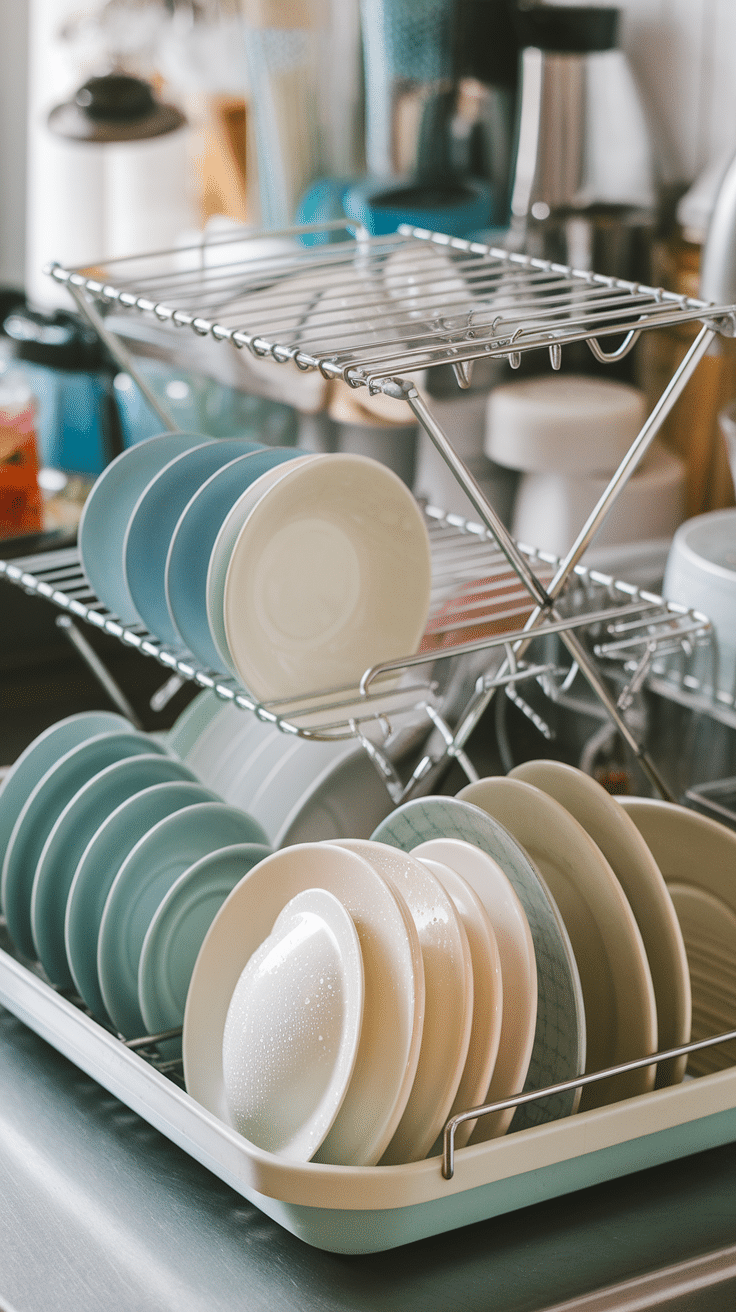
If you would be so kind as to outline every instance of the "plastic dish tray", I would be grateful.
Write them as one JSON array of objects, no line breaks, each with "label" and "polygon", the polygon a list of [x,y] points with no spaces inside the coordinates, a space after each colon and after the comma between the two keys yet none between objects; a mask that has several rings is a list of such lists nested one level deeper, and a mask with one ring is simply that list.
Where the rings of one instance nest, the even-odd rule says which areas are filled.
[{"label": "plastic dish tray", "polygon": [[0,1002],[76,1065],[191,1156],[286,1229],[316,1248],[348,1255],[382,1251],[492,1217],[736,1139],[736,1067],[483,1144],[457,1149],[453,1179],[444,1179],[439,1157],[404,1166],[360,1168],[289,1164],[257,1148],[196,1103],[177,1085],[5,951],[0,950]]}]

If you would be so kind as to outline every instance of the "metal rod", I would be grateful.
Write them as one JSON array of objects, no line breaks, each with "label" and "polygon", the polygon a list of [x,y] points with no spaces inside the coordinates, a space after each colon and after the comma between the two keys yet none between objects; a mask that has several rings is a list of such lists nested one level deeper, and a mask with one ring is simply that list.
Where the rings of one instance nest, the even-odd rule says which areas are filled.
[{"label": "metal rod", "polygon": [[445,1179],[451,1179],[454,1173],[455,1134],[458,1127],[469,1120],[476,1120],[483,1116],[534,1102],[547,1097],[585,1087],[616,1075],[620,1075],[736,1040],[736,1029],[698,1040],[584,1075],[537,1090],[533,1090],[459,1113],[446,1123],[443,1138],[443,1155],[442,1174]]},{"label": "metal rod", "polygon": [[143,725],[135,710],[88,641],[68,615],[62,614],[56,618],[56,625],[67,637],[85,662],[112,702],[133,725],[138,730],[143,730]]},{"label": "metal rod", "polygon": [[147,402],[155,412],[168,431],[177,432],[179,428],[159,399],[139,372],[127,350],[117,338],[107,327],[93,302],[85,296],[82,290],[69,280],[66,284],[68,290],[82,314],[104,343],[110,354],[123,372],[128,374],[136,384]]}]

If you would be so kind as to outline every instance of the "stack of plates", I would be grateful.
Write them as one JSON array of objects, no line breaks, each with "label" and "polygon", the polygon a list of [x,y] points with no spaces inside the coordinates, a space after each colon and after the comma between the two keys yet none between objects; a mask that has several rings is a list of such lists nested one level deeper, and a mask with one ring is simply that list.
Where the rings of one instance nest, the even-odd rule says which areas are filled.
[{"label": "stack of plates", "polygon": [[49,727],[30,744],[7,773],[0,790],[0,847],[4,852],[0,890],[8,931],[21,956],[38,962],[53,985],[76,992],[98,1020],[128,1037],[180,1026],[192,965],[209,923],[232,885],[190,870],[213,852],[239,845],[237,879],[271,850],[259,822],[202,785],[188,766],[116,713],[90,712],[69,717]]}]

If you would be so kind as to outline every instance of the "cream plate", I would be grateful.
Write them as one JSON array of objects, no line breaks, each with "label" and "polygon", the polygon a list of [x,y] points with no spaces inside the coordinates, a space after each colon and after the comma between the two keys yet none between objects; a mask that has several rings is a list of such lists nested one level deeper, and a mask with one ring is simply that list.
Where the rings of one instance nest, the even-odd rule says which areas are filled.
[{"label": "cream plate", "polygon": [[[463,1110],[511,1097],[523,1087],[534,1042],[537,1013],[537,975],[531,931],[520,901],[501,865],[481,849],[461,840],[440,838],[423,843],[412,852],[420,860],[431,859],[440,860],[460,874],[480,898],[495,933],[500,958],[503,993],[502,1021],[497,1057],[484,1089],[474,1103],[470,1101]],[[514,1114],[513,1108],[481,1117],[475,1127],[470,1123],[473,1142],[481,1142],[505,1134]]]},{"label": "cream plate", "polygon": [[[673,883],[668,887],[686,940],[694,1000],[692,1038],[697,1040],[733,1029],[736,1025],[736,914],[719,898],[692,884]],[[702,1075],[734,1065],[736,1044],[728,1044],[692,1053],[687,1063],[690,1075]]]},{"label": "cream plate", "polygon": [[[688,1043],[691,1028],[692,1004],[688,965],[682,931],[663,876],[652,853],[633,821],[597,781],[573,766],[553,760],[532,760],[509,771],[509,777],[526,781],[552,796],[571,813],[589,834],[610,864],[625,893],[640,929],[652,976],[657,1008],[658,1042],[661,1051]],[[656,1087],[679,1082],[684,1076],[687,1058],[658,1065]]]},{"label": "cream plate", "polygon": [[418,1063],[424,1017],[424,976],[418,935],[408,907],[378,872],[357,853],[319,843],[295,846],[275,853],[260,863],[236,886],[214,919],[195,964],[184,1016],[183,1053],[186,1087],[191,1096],[226,1123],[230,1123],[223,1084],[222,1042],[228,1006],[243,967],[270,932],[279,912],[297,894],[310,887],[325,888],[341,901],[356,925],[364,962],[365,992],[363,1027],[353,1078],[338,1115],[318,1155],[321,1160],[352,1165],[375,1165],[387,1147],[406,1106]]},{"label": "cream plate", "polygon": [[[485,1102],[500,1044],[503,1010],[503,990],[501,962],[497,938],[490,918],[480,898],[470,883],[446,864],[425,855],[420,860],[435,876],[451,896],[466,931],[470,948],[473,973],[473,1018],[467,1059],[456,1095],[447,1119]],[[462,1147],[466,1144],[475,1125],[475,1121],[466,1121],[459,1126],[455,1135],[456,1147]],[[443,1149],[441,1136],[435,1146],[437,1154]],[[534,1027],[530,1025],[530,1045]],[[471,849],[474,855],[480,849]]]},{"label": "cream plate", "polygon": [[227,1012],[223,1035],[223,1084],[231,1123],[241,1134],[260,1147],[290,1160],[309,1161],[323,1142],[345,1098],[358,1053],[364,1007],[364,971],[359,939],[352,919],[339,900],[325,889],[314,888],[295,895],[278,915],[270,935],[252,955],[238,979]]},{"label": "cream plate", "polygon": [[[635,824],[650,848],[670,890],[673,884],[690,886],[724,905],[731,912],[736,914],[736,832],[719,822],[686,807],[654,799],[622,797],[616,799]],[[718,1023],[723,1017],[722,1006],[717,1017],[705,1005],[700,980],[692,977],[693,1007],[692,1038],[704,1038],[718,1032]],[[688,1068],[699,1071],[732,1064],[735,1056],[723,1049],[715,1049],[706,1057],[705,1053],[690,1059]],[[701,929],[693,935],[693,922],[686,922],[682,927],[689,962],[698,949]],[[723,987],[736,1002],[736,991],[724,970]],[[736,955],[731,945],[729,961],[734,962]],[[724,925],[719,933],[728,933]],[[729,1028],[736,1023],[734,1019],[729,1022]]]},{"label": "cream plate", "polygon": [[400,1122],[381,1161],[385,1166],[423,1159],[431,1149],[451,1110],[467,1059],[473,1015],[473,970],[468,937],[453,901],[438,879],[415,858],[387,844],[347,839],[337,844],[359,854],[377,869],[405,899],[417,928],[422,954],[425,983],[425,1015],[419,1061],[411,1093]]},{"label": "cream plate", "polygon": [[[430,600],[431,564],[428,533],[419,506],[401,479],[381,463],[358,455],[341,453],[315,458],[298,466],[293,461],[250,510],[234,543],[227,568],[222,601],[226,639],[234,673],[259,701],[277,700],[338,687],[356,686],[367,667],[415,653],[425,628]],[[213,609],[218,607],[218,595],[213,592]]]},{"label": "cream plate", "polygon": [[[483,807],[511,831],[527,852],[551,890],[568,929],[580,974],[587,1022],[588,1051],[586,1073],[644,1056],[657,1050],[656,1002],[649,968],[640,931],[624,893],[608,862],[585,830],[560,804],[536,787],[520,780],[500,776],[486,778],[464,788],[461,795]],[[653,1089],[656,1071],[654,1065],[587,1086],[581,1094],[580,1110],[597,1107]]]},{"label": "cream plate", "polygon": [[291,471],[311,462],[325,459],[325,455],[307,454],[286,462],[282,462],[260,474],[237,499],[223,519],[210,552],[205,583],[205,605],[209,634],[219,659],[217,668],[237,674],[228,642],[224,612],[224,601],[227,575],[233,551],[241,529],[248,516],[264,495],[269,490]]},{"label": "cream plate", "polygon": [[[537,976],[537,1005],[534,1041],[523,1089],[514,1089],[514,1093],[544,1088],[583,1073],[585,1061],[585,1024],[579,976],[567,933],[557,907],[522,847],[501,824],[479,807],[455,798],[439,796],[415,799],[399,806],[377,828],[372,838],[411,851],[430,839],[452,837],[467,841],[488,854],[502,867],[521,903],[532,935]],[[568,1115],[577,1107],[578,1095],[568,1091],[516,1108],[510,1128],[517,1130]]]}]

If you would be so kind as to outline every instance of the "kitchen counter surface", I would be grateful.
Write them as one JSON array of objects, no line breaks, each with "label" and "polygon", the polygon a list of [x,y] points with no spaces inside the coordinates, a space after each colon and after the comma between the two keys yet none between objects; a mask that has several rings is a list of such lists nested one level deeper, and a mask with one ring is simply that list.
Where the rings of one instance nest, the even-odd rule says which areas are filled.
[{"label": "kitchen counter surface", "polygon": [[434,1312],[538,1312],[550,1308],[594,1312],[627,1312],[656,1306],[674,1312],[729,1312],[736,1306],[736,1144],[387,1253],[347,1258],[316,1251],[284,1231],[111,1096],[0,1007],[0,1308],[5,1312],[164,1312],[235,1312]]}]

